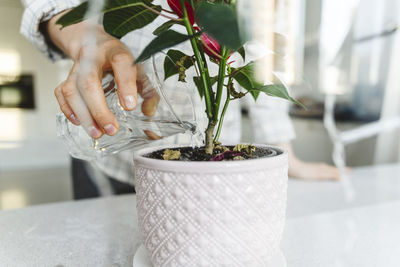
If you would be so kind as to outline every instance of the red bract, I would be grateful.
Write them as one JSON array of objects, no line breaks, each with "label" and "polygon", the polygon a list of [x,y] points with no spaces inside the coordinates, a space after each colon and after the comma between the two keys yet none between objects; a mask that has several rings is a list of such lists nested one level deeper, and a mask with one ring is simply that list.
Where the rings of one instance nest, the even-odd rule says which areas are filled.
[{"label": "red bract", "polygon": [[211,57],[217,59],[219,59],[220,58],[216,55],[220,55],[221,48],[219,43],[214,39],[207,34],[205,33],[203,33],[200,38],[202,39],[202,40],[206,45],[203,44],[203,48],[205,53]]},{"label": "red bract", "polygon": [[[180,5],[180,1],[178,0],[169,0],[167,1],[169,6],[175,13],[179,18],[181,18],[183,17],[183,13]],[[186,1],[185,0],[185,4],[188,15],[189,20],[192,26],[194,23],[194,12],[192,6]]]},{"label": "red bract", "polygon": [[[221,48],[220,44],[214,39],[206,33],[203,33],[200,38],[202,39],[204,52],[211,57],[219,61],[220,60]],[[197,27],[193,27],[198,31],[200,31],[201,30]],[[230,64],[235,61],[231,61],[233,62],[229,62],[228,64]],[[229,54],[228,59],[230,56]]]}]

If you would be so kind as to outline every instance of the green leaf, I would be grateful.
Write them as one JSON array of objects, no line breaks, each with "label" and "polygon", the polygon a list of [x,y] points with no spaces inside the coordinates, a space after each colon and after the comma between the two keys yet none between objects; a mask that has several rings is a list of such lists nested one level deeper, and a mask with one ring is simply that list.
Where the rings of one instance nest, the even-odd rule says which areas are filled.
[{"label": "green leaf", "polygon": [[270,96],[272,96],[282,98],[290,101],[303,108],[306,108],[303,104],[298,101],[290,96],[287,90],[285,85],[281,84],[273,84],[269,85],[264,85],[260,87],[253,89],[262,92]]},{"label": "green leaf", "polygon": [[255,90],[251,91],[250,92],[250,93],[253,97],[255,101],[257,100],[260,93],[259,91],[253,91]]},{"label": "green leaf", "polygon": [[[105,31],[114,36],[121,37],[132,31],[143,27],[155,20],[159,15],[145,7],[145,5],[159,12],[161,11],[161,6],[151,4],[151,1],[143,0],[107,0],[102,12],[104,13],[103,23]],[[88,2],[86,1],[69,12],[60,18],[56,23],[60,24],[64,27],[83,21],[85,17],[88,7]]]},{"label": "green leaf", "polygon": [[[117,37],[121,37],[134,30],[139,29],[149,24],[155,20],[159,16],[152,11],[144,7],[139,5],[140,6],[134,6],[123,8],[119,8],[114,11],[108,12],[105,13],[103,21],[104,29],[109,33]],[[135,2],[141,0],[126,0],[124,1],[121,0],[117,1],[111,1],[111,3],[126,2]],[[148,5],[159,12],[161,11],[161,6]]]},{"label": "green leaf", "polygon": [[[194,76],[193,79],[194,82],[198,90],[200,97],[203,98],[204,94],[204,88],[203,84],[201,80],[201,77]],[[211,84],[212,87],[218,80],[218,76],[215,76],[210,78]]]},{"label": "green leaf", "polygon": [[259,91],[253,91],[254,88],[257,87],[261,86],[261,84],[257,83],[254,78],[254,69],[255,63],[251,62],[249,63],[243,67],[235,69],[233,67],[232,70],[233,79],[237,81],[241,87],[251,92],[250,93],[256,101],[257,100],[259,93]]},{"label": "green leaf", "polygon": [[151,41],[136,60],[135,62],[138,63],[143,61],[149,58],[156,53],[168,48],[174,46],[187,40],[191,37],[190,36],[179,33],[172,30],[167,30],[161,34]]},{"label": "green leaf", "polygon": [[165,57],[164,64],[164,69],[165,75],[164,80],[165,80],[174,75],[179,73],[179,71],[178,67],[176,63],[182,59],[184,57],[186,57],[183,63],[185,70],[189,68],[193,65],[193,61],[191,60],[189,56],[178,50],[171,49],[167,52],[167,56]]},{"label": "green leaf", "polygon": [[254,77],[254,72],[255,62],[251,62],[242,68],[232,69],[232,74],[234,79],[245,89],[250,92],[256,101],[260,91],[268,95],[282,98],[290,101],[304,108],[304,105],[290,96],[286,88],[288,88],[283,84],[263,85],[257,82]]},{"label": "green leaf", "polygon": [[229,6],[225,4],[217,4],[204,1],[197,8],[195,13],[196,21],[200,27],[212,37],[217,40],[220,44],[226,46],[231,49],[236,50],[242,46],[244,42],[240,38],[238,23],[236,13],[233,7]]},{"label": "green leaf", "polygon": [[62,28],[78,23],[84,20],[85,14],[87,10],[88,4],[88,2],[86,1],[74,8],[70,11],[57,20],[56,24],[58,24],[62,26]]},{"label": "green leaf", "polygon": [[246,57],[244,46],[240,47],[237,51],[241,56],[243,59],[243,61],[245,61],[245,57]]},{"label": "green leaf", "polygon": [[153,34],[158,36],[159,35],[163,32],[164,32],[169,29],[174,25],[176,24],[185,25],[181,22],[170,20],[164,23],[156,29],[153,32]]}]

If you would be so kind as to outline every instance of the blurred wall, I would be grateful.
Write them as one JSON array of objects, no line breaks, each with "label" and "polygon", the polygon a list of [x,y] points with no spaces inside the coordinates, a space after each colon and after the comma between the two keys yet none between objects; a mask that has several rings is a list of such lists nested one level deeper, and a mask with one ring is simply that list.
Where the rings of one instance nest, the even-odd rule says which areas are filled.
[{"label": "blurred wall", "polygon": [[18,54],[20,58],[20,65],[21,73],[33,74],[34,78],[34,86],[36,110],[0,109],[0,170],[36,167],[41,167],[55,165],[67,165],[68,158],[63,146],[56,136],[56,129],[55,116],[58,111],[58,105],[53,93],[54,88],[59,84],[62,76],[65,76],[65,67],[60,63],[56,64],[51,62],[43,55],[34,48],[19,32],[20,22],[23,12],[23,8],[19,1],[15,0],[0,0],[0,52],[5,53],[9,52]]},{"label": "blurred wall", "polygon": [[[332,155],[333,146],[321,120],[309,119],[291,118],[296,131],[296,138],[291,143],[296,154],[300,159],[310,161],[325,162],[333,164]],[[372,165],[374,162],[374,155],[375,151],[376,137],[371,137],[356,143],[347,145],[346,148],[346,164],[353,167],[358,166]],[[358,127],[361,123],[348,122],[344,123],[338,123],[338,127],[343,131]]]}]

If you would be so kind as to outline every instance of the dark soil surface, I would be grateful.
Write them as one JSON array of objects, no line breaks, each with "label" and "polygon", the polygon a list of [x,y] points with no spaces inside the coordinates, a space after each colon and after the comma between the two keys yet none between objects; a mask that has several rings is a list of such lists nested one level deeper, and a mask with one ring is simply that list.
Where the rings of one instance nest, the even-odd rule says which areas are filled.
[{"label": "dark soil surface", "polygon": [[[170,150],[176,151],[180,151],[181,155],[178,161],[222,161],[237,160],[254,159],[258,158],[275,156],[281,154],[277,151],[269,148],[260,148],[256,147],[255,151],[250,154],[243,152],[239,152],[233,151],[233,146],[226,146],[230,150],[225,152],[222,150],[214,149],[214,155],[209,155],[205,153],[205,147],[200,147],[194,148],[190,147],[174,148]],[[163,155],[165,150],[159,150],[148,154],[144,155],[144,157],[156,159],[164,160]]]}]

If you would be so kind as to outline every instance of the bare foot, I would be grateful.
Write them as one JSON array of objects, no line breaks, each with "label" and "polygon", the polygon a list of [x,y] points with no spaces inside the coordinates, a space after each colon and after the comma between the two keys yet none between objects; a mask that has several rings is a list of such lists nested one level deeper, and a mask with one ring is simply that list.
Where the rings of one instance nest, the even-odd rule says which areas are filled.
[{"label": "bare foot", "polygon": [[323,163],[311,162],[305,162],[297,159],[294,162],[289,160],[289,177],[310,180],[340,180],[340,175],[339,170],[334,166]]},{"label": "bare foot", "polygon": [[[288,170],[289,177],[307,180],[340,180],[340,173],[338,169],[334,166],[325,163],[317,162],[306,162],[301,160],[297,158],[290,143],[283,144],[279,144],[278,146],[287,150],[289,158],[289,172]],[[348,167],[346,170],[347,171],[351,170]]]}]

